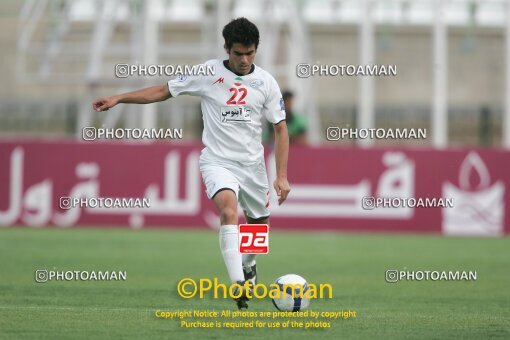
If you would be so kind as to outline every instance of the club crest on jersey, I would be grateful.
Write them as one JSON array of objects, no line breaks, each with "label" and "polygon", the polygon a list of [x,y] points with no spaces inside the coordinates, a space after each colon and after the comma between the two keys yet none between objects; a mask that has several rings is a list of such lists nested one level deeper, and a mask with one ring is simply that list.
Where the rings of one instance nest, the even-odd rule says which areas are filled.
[{"label": "club crest on jersey", "polygon": [[218,78],[212,85],[213,85],[217,83],[224,83],[224,78],[222,77]]},{"label": "club crest on jersey", "polygon": [[247,123],[251,122],[251,109],[243,106],[221,106],[221,116],[220,118],[222,123]]},{"label": "club crest on jersey", "polygon": [[264,84],[263,80],[259,79],[254,79],[256,80],[251,81],[249,85],[253,88],[257,88],[263,85]]}]

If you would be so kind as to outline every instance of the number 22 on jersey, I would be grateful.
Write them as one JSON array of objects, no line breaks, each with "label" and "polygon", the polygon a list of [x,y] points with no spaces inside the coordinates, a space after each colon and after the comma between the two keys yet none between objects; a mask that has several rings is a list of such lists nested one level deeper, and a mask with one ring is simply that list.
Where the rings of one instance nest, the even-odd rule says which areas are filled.
[{"label": "number 22 on jersey", "polygon": [[229,90],[231,94],[230,98],[227,100],[226,104],[229,105],[245,105],[246,103],[245,98],[247,94],[247,89],[245,88],[235,88],[233,87],[229,89]]}]

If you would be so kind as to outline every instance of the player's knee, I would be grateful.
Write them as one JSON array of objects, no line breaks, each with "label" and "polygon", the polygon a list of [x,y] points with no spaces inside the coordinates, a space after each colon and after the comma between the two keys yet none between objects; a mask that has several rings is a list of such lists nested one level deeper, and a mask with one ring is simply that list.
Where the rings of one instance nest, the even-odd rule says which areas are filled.
[{"label": "player's knee", "polygon": [[222,225],[227,224],[237,224],[238,219],[237,216],[237,211],[235,208],[229,207],[225,207],[221,210],[220,215],[221,223]]},{"label": "player's knee", "polygon": [[267,217],[256,218],[252,218],[246,215],[246,219],[249,224],[268,224],[269,222],[269,218]]}]

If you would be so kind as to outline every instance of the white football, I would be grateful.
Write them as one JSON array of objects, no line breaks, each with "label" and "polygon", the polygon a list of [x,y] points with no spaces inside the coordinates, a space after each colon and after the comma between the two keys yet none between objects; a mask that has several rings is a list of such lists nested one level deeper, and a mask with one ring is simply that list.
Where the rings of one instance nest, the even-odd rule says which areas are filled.
[{"label": "white football", "polygon": [[[271,300],[276,308],[281,311],[286,311],[295,312],[305,310],[309,305],[310,300],[305,295],[309,288],[307,285],[307,281],[301,276],[294,274],[288,274],[278,278],[275,282],[280,287],[280,297],[274,298]],[[289,286],[285,287],[286,283],[288,285],[299,285],[294,287],[294,294],[292,294],[293,287]]]}]

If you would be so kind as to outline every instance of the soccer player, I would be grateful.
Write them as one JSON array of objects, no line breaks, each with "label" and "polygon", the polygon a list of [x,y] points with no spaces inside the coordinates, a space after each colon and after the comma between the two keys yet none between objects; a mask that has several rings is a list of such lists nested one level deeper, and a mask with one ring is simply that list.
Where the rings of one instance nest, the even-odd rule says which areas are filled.
[{"label": "soccer player", "polygon": [[[256,284],[256,263],[254,254],[240,254],[238,247],[238,219],[237,208],[238,202],[243,209],[247,222],[251,224],[267,224],[269,219],[269,189],[263,154],[263,147],[261,142],[262,126],[262,114],[274,126],[277,179],[272,183],[279,198],[277,203],[282,204],[290,193],[290,186],[287,177],[287,167],[289,140],[285,117],[284,103],[278,84],[270,74],[253,63],[259,43],[259,32],[256,26],[245,18],[238,18],[227,24],[223,29],[224,45],[229,60],[208,60],[203,65],[213,65],[216,74],[203,76],[185,75],[172,80],[165,84],[97,100],[92,104],[95,111],[105,111],[120,103],[131,103],[144,104],[157,102],[181,95],[200,96],[204,127],[202,138],[204,146],[200,158],[200,169],[208,198],[212,199],[219,211],[221,225],[219,235],[221,252],[231,281],[243,285],[247,279]],[[236,300],[238,308],[247,308],[246,292],[244,288],[240,298]]]}]

